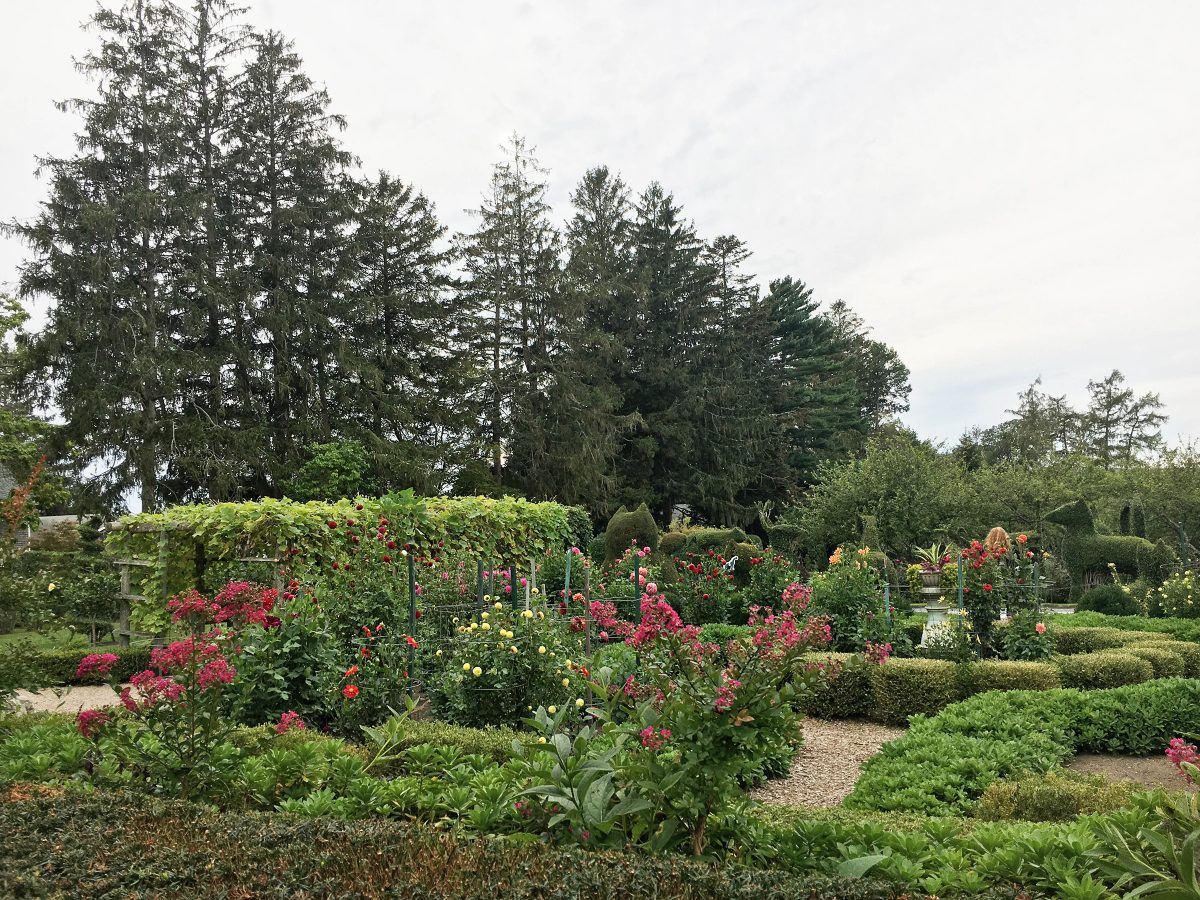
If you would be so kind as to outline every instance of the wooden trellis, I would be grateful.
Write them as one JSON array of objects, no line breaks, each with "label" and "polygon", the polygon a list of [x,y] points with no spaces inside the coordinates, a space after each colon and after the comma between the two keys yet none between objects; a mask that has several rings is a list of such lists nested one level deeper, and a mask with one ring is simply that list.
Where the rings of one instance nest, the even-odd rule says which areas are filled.
[{"label": "wooden trellis", "polygon": [[[130,626],[131,603],[136,602],[149,602],[153,600],[165,604],[172,594],[168,581],[169,533],[174,532],[185,532],[190,530],[187,525],[131,524],[116,523],[112,530],[128,530],[141,533],[157,533],[158,565],[161,575],[153,597],[133,592],[133,569],[155,568],[155,562],[138,558],[114,559],[112,563],[119,573],[120,585],[118,608],[118,646],[127,647],[135,635]],[[234,562],[248,564],[272,564],[273,586],[282,593],[284,582],[283,564],[290,558],[290,547],[284,551],[273,557],[249,556],[234,558]],[[194,541],[194,585],[198,591],[203,589],[203,581],[208,562],[203,542]],[[152,637],[157,644],[162,635],[144,634],[139,636]]]}]

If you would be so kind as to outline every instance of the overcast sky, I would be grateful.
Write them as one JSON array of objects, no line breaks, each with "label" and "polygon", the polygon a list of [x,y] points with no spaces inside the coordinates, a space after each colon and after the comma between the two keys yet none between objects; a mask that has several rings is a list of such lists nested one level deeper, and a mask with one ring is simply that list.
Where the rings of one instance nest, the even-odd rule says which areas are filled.
[{"label": "overcast sky", "polygon": [[[1200,1],[1159,0],[905,0],[594,2],[246,0],[254,25],[284,31],[350,124],[343,141],[369,171],[384,167],[428,193],[451,228],[466,226],[507,134],[521,132],[549,168],[556,215],[566,220],[568,192],[588,166],[606,164],[637,189],[656,179],[674,193],[705,237],[735,233],[753,248],[752,269],[765,281],[788,273],[809,283],[825,303],[844,298],[912,368],[912,410],[905,420],[924,436],[953,442],[966,426],[999,422],[1021,388],[1040,375],[1049,391],[1083,402],[1086,382],[1119,367],[1135,389],[1160,391],[1169,413],[1168,437],[1200,435]],[[34,175],[34,155],[69,151],[75,121],[51,104],[86,89],[70,63],[90,42],[78,26],[94,6],[87,0],[9,1],[0,38],[0,219],[32,215],[46,188]],[[12,286],[24,248],[0,237],[0,288]]]}]

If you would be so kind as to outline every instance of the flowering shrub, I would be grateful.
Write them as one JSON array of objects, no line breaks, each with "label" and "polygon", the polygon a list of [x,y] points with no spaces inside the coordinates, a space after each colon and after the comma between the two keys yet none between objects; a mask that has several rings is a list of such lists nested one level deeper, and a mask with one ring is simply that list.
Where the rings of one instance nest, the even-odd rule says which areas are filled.
[{"label": "flowering shrub", "polygon": [[854,651],[862,649],[860,626],[866,614],[881,612],[883,604],[883,581],[879,573],[868,561],[869,548],[861,548],[847,558],[839,547],[831,557],[829,569],[813,577],[810,603],[812,611],[829,617],[833,635],[833,649],[839,651]]},{"label": "flowering shrub", "polygon": [[337,733],[357,737],[364,726],[375,725],[390,713],[403,709],[409,688],[408,658],[410,649],[416,650],[420,643],[410,635],[390,632],[383,622],[374,626],[362,625],[342,664],[346,668],[333,670],[334,678],[326,677],[322,693],[333,701],[335,707],[331,727]]},{"label": "flowering shrub", "polygon": [[[223,742],[232,727],[236,693],[231,687],[237,673],[231,657],[238,655],[240,630],[276,626],[280,621],[272,615],[277,592],[240,582],[230,583],[211,600],[194,591],[172,598],[167,605],[173,622],[190,627],[191,635],[151,652],[151,668],[134,675],[119,695],[126,714],[115,718],[103,710],[81,713],[77,721],[80,733],[94,742],[101,760],[141,776],[152,788],[177,787],[182,796],[206,795],[218,789],[230,763]],[[87,674],[110,674],[115,660],[110,653],[84,657],[79,668]]]},{"label": "flowering shrub", "polygon": [[577,662],[584,657],[584,631],[572,627],[572,618],[540,603],[526,610],[489,598],[489,608],[468,618],[454,617],[454,634],[431,654],[427,652],[422,656],[423,673],[436,714],[454,723],[474,726],[512,723],[524,717],[532,705],[558,703],[579,693],[571,684],[579,678]]},{"label": "flowering shrub", "polygon": [[1200,753],[1195,745],[1187,742],[1182,738],[1177,737],[1170,740],[1165,755],[1176,767],[1189,785],[1194,784],[1196,776],[1200,776]]},{"label": "flowering shrub", "polygon": [[1050,659],[1054,651],[1053,639],[1047,627],[1035,611],[1024,611],[1015,615],[1003,633],[1002,643],[1005,658],[1010,660],[1041,661]]},{"label": "flowering shrub", "polygon": [[750,575],[748,584],[742,589],[733,617],[738,624],[748,620],[750,607],[754,606],[779,608],[781,599],[788,590],[799,586],[801,573],[791,561],[767,547],[760,556],[750,557]]},{"label": "flowering shrub", "polygon": [[684,620],[691,624],[725,623],[730,620],[738,593],[734,580],[734,574],[725,557],[711,550],[706,553],[687,552],[683,558],[676,557],[672,560],[677,573],[672,596]]},{"label": "flowering shrub", "polygon": [[816,689],[823,677],[818,665],[804,662],[804,653],[829,644],[829,622],[819,619],[803,621],[789,611],[780,613],[756,608],[750,612],[751,638],[732,641],[723,649],[701,641],[697,627],[684,624],[671,605],[659,596],[642,597],[640,624],[627,641],[641,653],[642,666],[639,674],[614,683],[610,669],[599,673],[593,683],[605,706],[593,710],[611,735],[625,735],[627,751],[617,764],[616,782],[630,795],[650,800],[656,815],[639,838],[662,850],[683,839],[695,855],[705,852],[708,821],[715,812],[732,807],[741,797],[739,785],[756,778],[765,758],[778,751],[788,758],[797,736],[798,718],[794,708],[801,697]]},{"label": "flowering shrub", "polygon": [[1176,573],[1167,578],[1155,593],[1153,598],[1162,616],[1170,617],[1191,618],[1200,617],[1200,607],[1197,603],[1195,577],[1192,570]]}]

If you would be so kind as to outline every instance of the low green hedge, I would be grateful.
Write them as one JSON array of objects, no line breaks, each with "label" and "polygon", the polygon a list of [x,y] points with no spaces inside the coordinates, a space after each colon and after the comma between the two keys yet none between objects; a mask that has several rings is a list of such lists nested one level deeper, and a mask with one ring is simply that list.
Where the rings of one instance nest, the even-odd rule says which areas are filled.
[{"label": "low green hedge", "polygon": [[1149,663],[1152,669],[1152,678],[1159,678],[1182,677],[1185,673],[1185,666],[1184,659],[1180,654],[1161,648],[1138,646],[1128,646],[1115,650],[1099,651],[1098,656],[1120,655],[1131,656],[1142,659]]},{"label": "low green hedge", "polygon": [[1200,677],[1200,643],[1180,640],[1155,640],[1135,643],[1124,649],[1131,650],[1142,648],[1149,648],[1165,650],[1182,658],[1184,666],[1183,674],[1187,677]]},{"label": "low green hedge", "polygon": [[486,840],[460,841],[447,834],[411,828],[381,818],[355,821],[243,812],[227,813],[179,802],[149,801],[143,796],[66,796],[0,804],[0,896],[88,897],[400,897],[469,900],[602,897],[758,900],[765,897],[813,900],[886,900],[912,894],[900,885],[871,878],[853,879],[820,874],[798,875],[733,866],[717,867],[683,858],[557,849],[526,841]]},{"label": "low green hedge", "polygon": [[1072,820],[1083,814],[1106,813],[1128,805],[1140,788],[1129,781],[1114,782],[1100,775],[1088,775],[1057,769],[1046,773],[996,781],[987,787],[980,799],[977,814],[979,818],[991,821],[1016,820],[1043,822],[1059,822]]},{"label": "low green hedge", "polygon": [[1076,751],[1142,755],[1159,753],[1171,738],[1192,729],[1200,714],[1200,680],[1164,679],[1107,690],[1087,691],[1069,690],[990,692],[947,707],[934,718],[915,718],[905,736],[888,744],[865,765],[854,789],[845,802],[848,807],[947,815],[970,813],[987,787],[999,779],[1045,772],[1067,761]]},{"label": "low green hedge", "polygon": [[1153,666],[1145,659],[1115,650],[1061,657],[1056,658],[1063,685],[1067,687],[1089,689],[1118,687],[1124,685],[1135,684],[1151,680],[1154,675]]},{"label": "low green hedge", "polygon": [[1052,628],[1051,633],[1054,640],[1056,652],[1063,655],[1073,655],[1123,647],[1140,641],[1161,639],[1161,635],[1150,632],[1142,632],[1106,627],[1075,627],[1071,628]]},{"label": "low green hedge", "polygon": [[150,667],[150,646],[137,646],[123,648],[101,647],[90,647],[40,651],[30,657],[29,665],[39,671],[49,685],[102,684],[105,679],[95,676],[79,679],[75,675],[80,661],[86,656],[97,653],[111,653],[118,656],[120,660],[112,667],[112,672],[119,681],[127,681],[134,675]]},{"label": "low green hedge", "polygon": [[982,661],[965,667],[965,686],[969,695],[996,690],[1048,690],[1061,687],[1062,683],[1058,667],[1050,663],[1014,661]]},{"label": "low green hedge", "polygon": [[827,678],[805,702],[806,714],[819,718],[834,719],[859,718],[870,716],[873,708],[874,698],[870,667],[852,664],[855,654],[844,653],[814,654],[811,659],[824,663],[833,662]]},{"label": "low green hedge", "polygon": [[932,714],[961,698],[962,692],[953,664],[940,660],[918,659],[894,659],[872,669],[873,698],[870,716],[881,723],[899,725],[905,724],[910,716],[920,714]]},{"label": "low green hedge", "polygon": [[1078,612],[1073,614],[1057,616],[1053,617],[1053,624],[1056,631],[1077,629],[1082,627],[1097,628],[1108,628],[1126,631],[1150,632],[1159,635],[1167,635],[1180,640],[1200,642],[1200,619],[1172,617],[1159,618],[1142,616],[1117,616],[1091,612]]}]

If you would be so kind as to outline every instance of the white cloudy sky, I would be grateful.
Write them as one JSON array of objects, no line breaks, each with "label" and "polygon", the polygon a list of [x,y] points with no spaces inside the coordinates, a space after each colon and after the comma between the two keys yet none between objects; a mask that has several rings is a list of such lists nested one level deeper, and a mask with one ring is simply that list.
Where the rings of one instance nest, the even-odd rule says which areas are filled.
[{"label": "white cloudy sky", "polygon": [[[1083,400],[1085,382],[1118,366],[1138,390],[1159,390],[1171,415],[1168,436],[1200,437],[1200,51],[1200,3],[1195,0],[774,0],[617,0],[613,2],[369,2],[365,0],[249,0],[252,22],[287,33],[350,124],[344,140],[368,169],[387,168],[429,193],[451,228],[465,225],[507,134],[523,133],[551,171],[553,201],[565,220],[568,190],[588,166],[606,163],[637,188],[656,178],[676,194],[704,234],[736,233],[754,248],[754,268],[764,279],[789,273],[810,283],[823,300],[845,299],[898,351],[914,373],[910,424],[925,436],[953,441],[965,426],[997,422],[1020,388],[1040,374],[1049,390]],[[89,41],[76,27],[92,8],[90,0],[8,1],[0,41],[0,218],[30,216],[45,188],[33,174],[35,154],[69,150],[73,123],[51,103],[84,89],[69,62]],[[0,238],[0,287],[11,287],[23,248]]]}]

